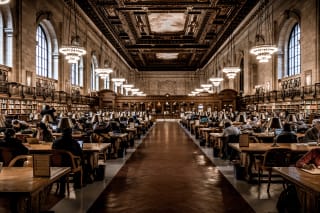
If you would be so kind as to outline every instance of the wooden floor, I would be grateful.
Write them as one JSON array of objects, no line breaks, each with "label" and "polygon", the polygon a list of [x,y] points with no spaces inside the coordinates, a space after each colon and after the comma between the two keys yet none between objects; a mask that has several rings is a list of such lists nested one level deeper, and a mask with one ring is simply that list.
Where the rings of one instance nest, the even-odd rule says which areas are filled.
[{"label": "wooden floor", "polygon": [[159,122],[150,132],[138,149],[119,172],[90,209],[89,212],[114,212],[165,213],[212,212],[218,213],[221,212],[255,212],[250,207],[210,161],[201,152],[198,147],[194,144],[186,133],[180,127],[178,123],[172,122]]}]

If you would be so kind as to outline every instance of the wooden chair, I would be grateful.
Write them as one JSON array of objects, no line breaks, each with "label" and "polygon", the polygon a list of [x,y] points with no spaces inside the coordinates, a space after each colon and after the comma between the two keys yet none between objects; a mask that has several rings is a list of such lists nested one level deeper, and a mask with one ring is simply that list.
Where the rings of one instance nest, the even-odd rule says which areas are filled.
[{"label": "wooden chair", "polygon": [[258,166],[258,182],[260,187],[261,181],[261,176],[263,175],[263,171],[268,171],[268,183],[267,192],[269,192],[270,185],[271,183],[272,171],[272,167],[286,167],[290,166],[291,150],[287,148],[272,148],[265,152],[262,163],[263,164],[259,163]]},{"label": "wooden chair", "polygon": [[[71,168],[71,172],[67,175],[66,180],[68,197],[70,194],[69,181],[69,177],[70,175],[73,176],[77,173],[80,173],[80,185],[81,187],[83,182],[82,180],[83,172],[81,162],[81,158],[78,156],[73,155],[71,152],[64,150],[53,149],[51,152],[50,161],[50,165],[54,167],[69,167]],[[58,190],[59,188],[59,183],[57,189]]]},{"label": "wooden chair", "polygon": [[4,147],[0,147],[0,161],[3,162],[3,166],[5,166],[5,167],[9,165],[10,162],[14,157],[12,153],[12,149],[10,148]]},{"label": "wooden chair", "polygon": [[15,157],[10,161],[10,162],[8,166],[8,167],[12,167],[16,166],[18,161],[23,161],[23,167],[33,167],[33,159],[32,155],[19,155]]}]

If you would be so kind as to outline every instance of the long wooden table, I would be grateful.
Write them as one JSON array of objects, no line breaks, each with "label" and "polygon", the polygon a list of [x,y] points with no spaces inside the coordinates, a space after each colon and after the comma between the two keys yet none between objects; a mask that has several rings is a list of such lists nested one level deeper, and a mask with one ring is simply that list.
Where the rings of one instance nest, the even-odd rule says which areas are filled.
[{"label": "long wooden table", "polygon": [[[241,147],[240,148],[239,143],[229,143],[229,146],[240,153],[244,153],[249,156],[248,162],[246,162],[244,166],[245,166],[246,178],[248,182],[252,182],[253,179],[256,175],[252,170],[253,165],[255,161],[255,156],[259,154],[263,154],[268,150],[273,148],[270,143],[250,143],[248,147]],[[291,149],[291,151],[298,154],[299,153],[305,153],[314,148],[316,148],[319,146],[310,146],[305,144],[293,143],[278,143],[279,146],[274,148],[287,148]]]},{"label": "long wooden table", "polygon": [[2,199],[2,203],[9,200],[9,211],[24,212],[33,213],[40,212],[41,204],[44,200],[46,195],[45,191],[48,186],[70,172],[71,169],[68,167],[51,167],[51,177],[33,177],[33,167],[3,167],[3,168],[0,174],[0,198]]},{"label": "long wooden table", "polygon": [[274,166],[273,171],[279,174],[286,180],[289,182],[294,184],[296,188],[300,203],[302,206],[302,212],[320,212],[320,175],[316,175],[305,172],[298,168],[294,167],[275,167]]},{"label": "long wooden table", "polygon": [[[98,166],[98,156],[100,152],[104,157],[104,160],[106,160],[107,151],[111,145],[110,143],[84,143],[83,145],[83,149],[82,149],[86,159],[93,169],[97,168]],[[44,143],[42,144],[24,144],[28,149],[30,154],[50,153],[52,149],[52,143]]]}]

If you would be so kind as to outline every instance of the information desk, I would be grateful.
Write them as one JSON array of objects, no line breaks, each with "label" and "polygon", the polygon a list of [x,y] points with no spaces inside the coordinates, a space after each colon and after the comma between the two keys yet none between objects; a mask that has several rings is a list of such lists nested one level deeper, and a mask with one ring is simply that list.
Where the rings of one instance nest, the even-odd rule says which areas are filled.
[{"label": "information desk", "polygon": [[300,212],[320,212],[320,175],[316,175],[305,172],[298,168],[294,167],[275,167],[274,166],[273,171],[279,174],[287,181],[295,185],[301,206],[302,206],[302,211]]},{"label": "information desk", "polygon": [[3,167],[3,168],[0,174],[0,197],[2,201],[1,203],[6,203],[3,201],[9,201],[10,205],[11,211],[22,212],[29,212],[31,213],[40,212],[41,207],[41,203],[45,200],[46,193],[46,189],[53,183],[63,176],[69,173],[71,169],[68,167],[51,167],[51,177],[33,177],[33,167]]}]

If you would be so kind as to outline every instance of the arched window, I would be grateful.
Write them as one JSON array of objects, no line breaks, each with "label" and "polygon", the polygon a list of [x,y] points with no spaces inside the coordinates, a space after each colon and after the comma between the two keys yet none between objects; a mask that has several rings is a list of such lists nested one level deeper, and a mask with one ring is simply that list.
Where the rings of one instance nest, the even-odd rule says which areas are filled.
[{"label": "arched window", "polygon": [[82,87],[83,85],[83,59],[81,56],[81,59],[76,63],[71,64],[71,84],[75,86],[79,86]]},{"label": "arched window", "polygon": [[51,77],[50,72],[49,74],[48,63],[49,63],[48,58],[49,53],[48,50],[48,40],[46,34],[40,24],[37,28],[36,37],[36,43],[37,41],[36,50],[36,74],[40,76],[47,77],[47,78]]},{"label": "arched window", "polygon": [[37,27],[36,36],[36,74],[41,77],[54,79],[58,80],[58,64],[59,60],[58,45],[57,38],[53,26],[48,19],[42,19]]},{"label": "arched window", "polygon": [[0,63],[9,67],[12,67],[13,59],[12,61],[13,47],[13,37],[14,39],[13,23],[11,11],[9,6],[2,6],[0,9],[0,59]]},{"label": "arched window", "polygon": [[287,64],[288,62],[287,69],[287,76],[291,76],[300,74],[301,70],[301,63],[300,58],[301,54],[300,43],[300,29],[299,24],[295,24],[293,27],[289,38],[288,45]]}]

